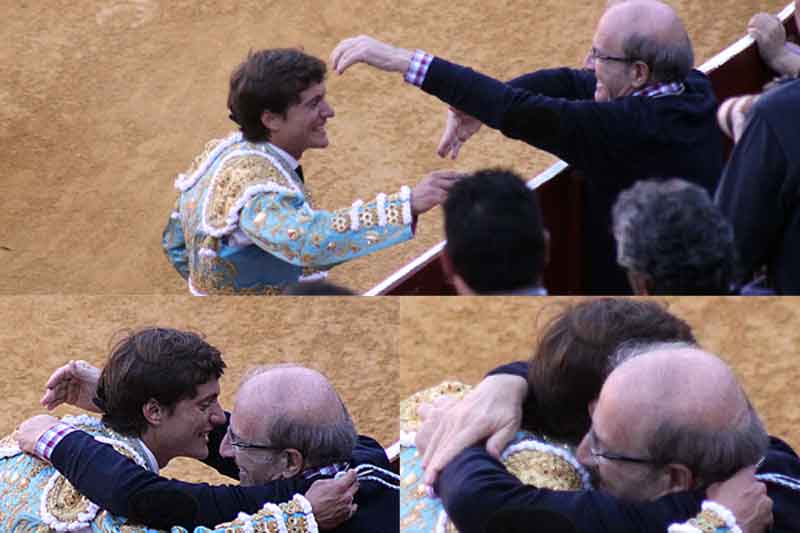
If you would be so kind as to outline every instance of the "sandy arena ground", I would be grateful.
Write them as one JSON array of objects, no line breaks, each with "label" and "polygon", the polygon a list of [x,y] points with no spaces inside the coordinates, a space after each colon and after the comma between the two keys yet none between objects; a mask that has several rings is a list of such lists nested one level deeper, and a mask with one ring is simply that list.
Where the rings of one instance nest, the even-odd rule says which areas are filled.
[{"label": "sandy arena ground", "polygon": [[[503,78],[544,67],[581,64],[605,1],[507,0],[501,2],[424,0],[402,2],[353,0],[241,1],[234,4],[207,0],[106,0],[34,2],[27,0],[2,0],[0,112],[0,138],[4,165],[0,186],[0,293],[142,294],[185,293],[186,287],[164,258],[158,240],[175,197],[172,182],[210,138],[222,136],[232,129],[225,106],[228,74],[252,47],[304,46],[306,51],[325,59],[341,39],[364,32],[406,47],[419,47]],[[443,123],[444,105],[404,83],[397,77],[362,67],[329,79],[330,101],[339,115],[329,123],[330,149],[310,153],[302,160],[319,208],[338,208],[415,181],[426,172],[442,168],[474,169],[503,163],[528,176],[545,168],[554,158],[488,131],[473,140],[456,163],[439,160],[434,153]],[[686,22],[696,48],[697,65],[741,36],[749,16],[760,11],[778,12],[788,0],[671,0]],[[441,216],[438,209],[422,219],[416,240],[335,269],[333,280],[363,291],[441,239]]]},{"label": "sandy arena ground", "polygon": [[[581,299],[552,298],[449,298],[405,298],[400,301],[400,399],[449,378],[476,384],[488,371],[501,363],[529,358],[542,325],[559,310],[560,303]],[[691,325],[700,344],[706,349],[721,356],[734,368],[751,400],[763,418],[769,432],[784,439],[796,448],[800,445],[800,406],[796,400],[797,383],[800,377],[797,361],[800,344],[800,300],[793,298],[753,299],[749,298],[667,298],[669,309]]]},{"label": "sandy arena ground", "polygon": [[[243,373],[252,365],[292,361],[318,369],[330,379],[341,395],[360,431],[388,445],[397,439],[398,432],[396,387],[398,363],[398,308],[390,299],[318,298],[311,307],[302,299],[284,299],[278,308],[268,299],[207,299],[201,307],[193,297],[73,297],[21,296],[0,298],[0,351],[3,360],[0,393],[3,403],[0,413],[0,437],[8,434],[25,418],[45,411],[38,404],[49,374],[70,359],[85,359],[101,367],[107,355],[110,337],[123,328],[159,325],[204,332],[210,342],[221,350],[228,367],[223,378],[221,404],[228,410],[232,409],[234,394]],[[183,459],[171,462],[164,475],[188,480],[230,482],[196,461]],[[77,412],[60,406],[55,412],[60,415]]]}]

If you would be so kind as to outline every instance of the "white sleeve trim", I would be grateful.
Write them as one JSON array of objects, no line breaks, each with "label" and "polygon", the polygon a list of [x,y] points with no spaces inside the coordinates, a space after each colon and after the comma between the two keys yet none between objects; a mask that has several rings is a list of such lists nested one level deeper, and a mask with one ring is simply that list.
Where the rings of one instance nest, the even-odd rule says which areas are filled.
[{"label": "white sleeve trim", "polygon": [[376,199],[378,219],[378,223],[380,227],[386,227],[387,223],[386,203],[387,195],[383,193],[378,194]]},{"label": "white sleeve trim", "polygon": [[413,222],[413,218],[412,214],[410,201],[411,199],[411,189],[407,186],[402,186],[401,191],[401,200],[403,205],[402,208],[403,224],[409,225]]},{"label": "white sleeve trim", "polygon": [[364,203],[361,199],[357,199],[352,205],[350,210],[351,228],[352,231],[358,231],[360,226],[359,215],[359,211],[361,207]]}]

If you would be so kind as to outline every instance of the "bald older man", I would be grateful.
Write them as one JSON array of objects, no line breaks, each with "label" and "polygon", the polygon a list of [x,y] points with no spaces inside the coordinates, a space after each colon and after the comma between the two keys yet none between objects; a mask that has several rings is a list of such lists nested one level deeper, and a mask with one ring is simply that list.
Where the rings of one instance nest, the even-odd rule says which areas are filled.
[{"label": "bald older man", "polygon": [[[450,516],[463,533],[479,532],[492,513],[507,507],[527,506],[553,510],[571,518],[581,532],[616,532],[665,531],[669,523],[682,521],[697,511],[703,498],[717,499],[719,485],[708,486],[733,476],[738,470],[760,462],[757,478],[767,483],[767,493],[774,503],[774,532],[800,532],[800,460],[784,442],[767,436],[757,415],[730,368],[718,358],[691,345],[675,343],[624,347],[617,355],[623,362],[610,374],[591,410],[592,426],[577,450],[577,458],[593,474],[593,483],[600,491],[560,493],[523,485],[481,446],[466,447],[441,471],[435,486]],[[525,393],[524,376],[500,375],[493,385],[495,418],[507,418],[505,411],[518,409]],[[742,508],[733,512],[744,531],[764,531],[764,518],[757,518],[760,509]]]},{"label": "bald older man", "polygon": [[[234,409],[227,422],[209,434],[209,457],[205,462],[223,474],[239,478],[242,487],[186,483],[148,474],[131,461],[81,431],[71,433],[56,443],[50,457],[53,464],[77,489],[102,507],[120,515],[131,517],[130,501],[141,501],[148,494],[167,495],[162,498],[155,498],[149,507],[141,506],[133,513],[136,521],[153,527],[164,528],[171,525],[212,527],[235,518],[240,512],[256,513],[264,503],[263,492],[270,492],[270,501],[289,500],[294,493],[307,491],[314,481],[356,471],[358,491],[353,498],[352,517],[331,531],[346,533],[398,532],[399,490],[397,476],[392,473],[384,449],[370,437],[359,436],[343,402],[330,382],[318,371],[294,365],[258,367],[245,376],[236,397]],[[194,513],[172,513],[170,509],[175,494],[198,502]],[[181,524],[169,524],[170,516],[181,516]]]},{"label": "bald older man", "polygon": [[682,21],[671,7],[655,0],[631,0],[611,4],[600,19],[584,69],[547,69],[528,74],[505,83],[423,52],[400,49],[364,36],[343,40],[332,53],[333,68],[340,74],[356,63],[365,63],[380,69],[403,73],[406,80],[452,106],[438,154],[456,156],[462,143],[478,130],[482,122],[504,134],[555,154],[580,170],[587,179],[582,230],[583,250],[591,264],[582,281],[587,293],[610,294],[629,294],[625,273],[616,265],[609,212],[618,193],[640,179],[681,176],[713,192],[723,164],[722,142],[715,121],[716,102],[708,77],[693,68],[693,48]]}]

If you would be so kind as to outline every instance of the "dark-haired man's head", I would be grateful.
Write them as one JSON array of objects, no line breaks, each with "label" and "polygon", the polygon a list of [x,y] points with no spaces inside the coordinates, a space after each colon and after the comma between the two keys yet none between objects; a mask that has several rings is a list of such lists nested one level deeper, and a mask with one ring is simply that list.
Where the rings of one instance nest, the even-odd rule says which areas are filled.
[{"label": "dark-haired man's head", "polygon": [[231,75],[228,102],[231,119],[237,123],[246,139],[253,142],[269,141],[298,159],[307,148],[322,148],[329,146],[325,125],[328,119],[334,117],[334,111],[325,99],[326,93],[325,83],[326,67],[324,62],[297,49],[267,49],[250,53],[244,62],[239,65]]},{"label": "dark-haired man's head", "polygon": [[636,294],[689,295],[730,294],[735,283],[736,255],[733,230],[705,189],[680,179],[672,179],[665,181],[641,181],[620,194],[613,208],[613,230],[617,245],[618,264],[626,269],[633,290]]},{"label": "dark-haired man's head", "polygon": [[547,252],[547,238],[536,196],[519,176],[508,170],[492,169],[478,172],[461,180],[450,190],[444,205],[446,243],[444,253],[444,268],[460,294],[521,293],[527,291],[535,292],[540,289]]},{"label": "dark-haired man's head", "polygon": [[146,328],[128,334],[115,345],[100,377],[97,390],[97,403],[104,413],[103,422],[118,433],[141,437],[162,467],[174,457],[184,456],[202,459],[208,455],[208,433],[216,426],[225,422],[224,413],[218,401],[219,379],[226,368],[219,350],[207,343],[198,334],[165,328]]},{"label": "dark-haired man's head", "polygon": [[623,345],[633,343],[674,342],[696,343],[691,328],[686,322],[672,314],[661,303],[623,298],[604,298],[584,301],[567,307],[548,322],[537,344],[537,348],[529,362],[529,396],[534,399],[526,408],[525,421],[547,435],[577,444],[589,430],[591,422],[588,412],[588,405],[597,398],[604,382],[613,367],[612,355]]}]

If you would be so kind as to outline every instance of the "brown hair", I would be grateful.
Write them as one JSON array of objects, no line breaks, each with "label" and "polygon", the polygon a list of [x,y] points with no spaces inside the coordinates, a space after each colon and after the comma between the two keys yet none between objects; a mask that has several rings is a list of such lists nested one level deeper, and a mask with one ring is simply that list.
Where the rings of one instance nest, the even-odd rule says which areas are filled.
[{"label": "brown hair", "polygon": [[113,346],[108,360],[101,374],[97,389],[95,402],[104,413],[103,422],[114,430],[127,435],[141,435],[148,425],[141,408],[151,399],[156,400],[170,412],[180,400],[196,396],[198,386],[220,377],[226,365],[217,349],[204,341],[201,335],[167,328],[152,327],[130,332]]},{"label": "brown hair", "polygon": [[634,341],[679,341],[696,343],[689,325],[666,310],[665,306],[656,302],[621,298],[604,298],[589,300],[570,306],[549,321],[530,360],[528,378],[529,392],[525,410],[526,425],[553,437],[577,444],[589,429],[591,422],[588,412],[588,404],[596,399],[605,380],[611,370],[610,361],[616,350],[623,343]]},{"label": "brown hair", "polygon": [[227,103],[230,113],[230,118],[239,125],[241,131],[246,139],[253,142],[269,140],[270,133],[261,120],[264,110],[283,115],[291,105],[298,103],[300,99],[300,93],[314,84],[320,83],[325,79],[326,67],[324,62],[297,49],[267,49],[249,53],[246,59],[232,72]]}]

